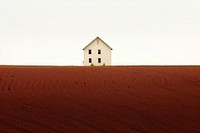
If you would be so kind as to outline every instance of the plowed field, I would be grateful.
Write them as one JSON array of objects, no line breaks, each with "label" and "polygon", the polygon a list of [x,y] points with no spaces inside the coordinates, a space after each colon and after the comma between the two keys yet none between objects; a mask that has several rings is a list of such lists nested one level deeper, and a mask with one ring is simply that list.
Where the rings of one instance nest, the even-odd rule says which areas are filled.
[{"label": "plowed field", "polygon": [[146,132],[148,133],[185,132],[190,133],[200,132],[200,66],[124,66],[102,67],[47,67],[33,66],[29,67],[21,66],[0,66],[0,132],[4,133],[29,132],[41,133],[50,132],[87,133],[142,133]]}]

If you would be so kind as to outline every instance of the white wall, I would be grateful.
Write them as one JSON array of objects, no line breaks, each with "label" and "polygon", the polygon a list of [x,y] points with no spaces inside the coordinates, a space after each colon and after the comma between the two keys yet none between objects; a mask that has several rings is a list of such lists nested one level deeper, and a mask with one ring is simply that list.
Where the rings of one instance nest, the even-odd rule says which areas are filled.
[{"label": "white wall", "polygon": [[[87,47],[85,48],[84,53],[84,63],[82,63],[86,66],[91,66],[91,63],[89,63],[89,58],[92,58],[92,64],[96,66],[100,66],[104,64],[105,62],[105,65],[111,65],[111,49],[100,40],[99,39],[96,39],[96,40],[91,43],[93,44],[91,44]],[[101,58],[101,63],[98,63],[98,58]],[[92,54],[88,54],[90,53],[88,51],[91,49],[92,50]],[[101,50],[101,54],[98,54],[98,50],[100,49]],[[97,43],[98,41],[99,40],[99,43]]]}]

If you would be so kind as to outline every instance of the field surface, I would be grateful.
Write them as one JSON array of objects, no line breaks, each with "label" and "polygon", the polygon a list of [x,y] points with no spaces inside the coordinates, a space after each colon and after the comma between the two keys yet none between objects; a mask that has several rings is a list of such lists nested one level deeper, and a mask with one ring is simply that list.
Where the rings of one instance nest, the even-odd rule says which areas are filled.
[{"label": "field surface", "polygon": [[55,132],[66,133],[122,133],[174,133],[178,132],[193,133],[200,133],[200,66],[130,66],[96,67],[44,67],[4,66],[0,66],[0,132],[5,133],[24,133],[28,132],[41,133]]}]

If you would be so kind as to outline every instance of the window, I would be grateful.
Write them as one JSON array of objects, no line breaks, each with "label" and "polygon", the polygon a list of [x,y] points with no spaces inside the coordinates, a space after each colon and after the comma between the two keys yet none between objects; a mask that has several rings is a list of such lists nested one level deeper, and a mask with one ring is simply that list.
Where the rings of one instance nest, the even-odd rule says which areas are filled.
[{"label": "window", "polygon": [[92,58],[89,58],[89,63],[92,63]]},{"label": "window", "polygon": [[101,50],[98,50],[98,54],[101,54]]},{"label": "window", "polygon": [[91,49],[88,51],[90,55],[91,53],[92,55],[92,50]]},{"label": "window", "polygon": [[101,63],[101,58],[98,58],[98,63]]}]

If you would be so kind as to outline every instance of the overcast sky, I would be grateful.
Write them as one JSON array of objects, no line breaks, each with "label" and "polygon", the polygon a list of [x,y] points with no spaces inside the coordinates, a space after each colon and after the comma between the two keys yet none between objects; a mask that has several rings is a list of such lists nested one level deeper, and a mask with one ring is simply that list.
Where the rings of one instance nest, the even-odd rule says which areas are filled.
[{"label": "overcast sky", "polygon": [[83,53],[82,48],[98,36],[113,48],[112,55],[112,64],[115,65],[200,65],[200,0],[0,0],[0,64],[15,65],[82,65],[83,57]]}]

